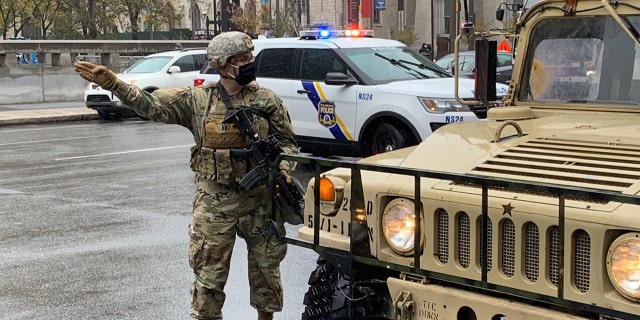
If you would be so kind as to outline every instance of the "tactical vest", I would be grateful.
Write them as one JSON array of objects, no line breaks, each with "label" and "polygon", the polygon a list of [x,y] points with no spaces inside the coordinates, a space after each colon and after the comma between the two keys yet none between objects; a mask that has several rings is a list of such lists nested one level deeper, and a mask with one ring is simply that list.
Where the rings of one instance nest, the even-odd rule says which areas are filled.
[{"label": "tactical vest", "polygon": [[[200,178],[214,180],[222,184],[231,184],[239,181],[251,168],[251,162],[246,158],[233,157],[232,149],[241,150],[247,148],[248,138],[241,135],[240,131],[230,124],[223,123],[227,108],[218,95],[213,96],[213,92],[218,90],[214,87],[210,87],[208,102],[202,121],[201,143],[191,147],[191,169],[195,171]],[[253,121],[254,127],[261,137],[266,137],[268,133],[268,120],[254,115]],[[244,95],[242,103],[248,105],[255,95],[255,91],[249,91]],[[237,105],[239,101],[236,97],[233,102]]]}]

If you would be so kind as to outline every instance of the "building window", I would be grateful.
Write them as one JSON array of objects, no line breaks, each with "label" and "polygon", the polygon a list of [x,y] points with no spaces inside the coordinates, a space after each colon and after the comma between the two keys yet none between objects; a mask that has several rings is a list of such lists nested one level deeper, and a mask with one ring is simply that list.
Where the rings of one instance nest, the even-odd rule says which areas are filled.
[{"label": "building window", "polygon": [[191,11],[192,15],[191,14],[192,23],[192,27],[193,31],[202,29],[200,17],[200,9],[198,5],[194,3],[194,6],[191,7]]},{"label": "building window", "polygon": [[[442,10],[444,18],[444,29],[443,27],[444,34],[452,34],[450,28],[450,20],[452,11],[452,7],[450,6],[454,6],[457,4],[452,0],[442,0],[442,6],[443,4]],[[453,18],[455,19],[455,15]],[[455,32],[452,33],[455,34]]]},{"label": "building window", "polygon": [[405,5],[405,1],[403,0],[398,0],[398,11],[404,11]]},{"label": "building window", "polygon": [[380,11],[382,10],[374,10],[373,13],[373,23],[376,24],[381,24]]},{"label": "building window", "polygon": [[450,34],[449,30],[450,26],[449,23],[450,17],[448,16],[444,16],[444,34]]}]

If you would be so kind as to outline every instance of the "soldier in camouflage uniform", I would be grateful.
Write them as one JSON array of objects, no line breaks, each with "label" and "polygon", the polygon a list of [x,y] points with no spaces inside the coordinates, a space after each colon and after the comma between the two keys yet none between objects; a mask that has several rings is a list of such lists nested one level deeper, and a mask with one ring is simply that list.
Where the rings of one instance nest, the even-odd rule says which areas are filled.
[{"label": "soldier in camouflage uniform", "polygon": [[[142,115],[155,121],[182,125],[192,132],[195,144],[191,149],[191,167],[196,173],[197,190],[193,202],[193,220],[189,227],[190,242],[189,253],[189,263],[195,274],[195,280],[191,288],[192,298],[191,317],[198,319],[222,319],[222,309],[225,298],[224,287],[228,278],[231,256],[237,234],[246,240],[248,247],[248,267],[250,287],[250,305],[258,310],[258,320],[273,319],[273,312],[281,311],[283,304],[283,294],[279,266],[286,253],[286,244],[280,242],[276,235],[264,236],[262,232],[271,224],[267,206],[268,189],[264,182],[248,191],[243,189],[237,182],[252,168],[245,158],[235,158],[230,149],[247,147],[247,140],[233,126],[222,123],[227,109],[216,83],[208,83],[202,86],[177,89],[161,89],[148,93],[135,86],[119,80],[115,74],[105,67],[86,62],[77,62],[74,69],[84,78],[114,92],[126,104]],[[207,56],[210,66],[218,71],[221,77],[219,81],[229,96],[233,107],[248,106],[261,110],[254,115],[253,125],[262,140],[272,134],[276,136],[285,152],[296,153],[297,148],[289,115],[280,98],[268,89],[259,86],[255,81],[252,51],[254,47],[250,37],[240,32],[225,32],[212,39],[207,47]],[[294,164],[283,160],[279,165],[286,178],[291,179],[288,173]],[[279,224],[280,233],[284,234],[284,228]]]}]

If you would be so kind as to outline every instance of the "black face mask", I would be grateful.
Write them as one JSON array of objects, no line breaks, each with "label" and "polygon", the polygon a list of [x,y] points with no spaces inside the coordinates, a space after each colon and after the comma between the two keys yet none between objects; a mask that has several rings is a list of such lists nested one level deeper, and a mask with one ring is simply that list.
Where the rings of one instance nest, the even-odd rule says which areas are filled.
[{"label": "black face mask", "polygon": [[254,80],[255,80],[255,72],[256,74],[254,62],[250,63],[246,64],[238,68],[238,74],[235,78],[235,80],[238,84],[243,86],[248,84]]}]

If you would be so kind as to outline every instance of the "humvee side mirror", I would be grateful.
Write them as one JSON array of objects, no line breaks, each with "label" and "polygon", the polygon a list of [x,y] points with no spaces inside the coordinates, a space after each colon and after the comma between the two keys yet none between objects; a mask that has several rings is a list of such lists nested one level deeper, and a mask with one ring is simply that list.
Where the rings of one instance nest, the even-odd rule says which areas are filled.
[{"label": "humvee side mirror", "polygon": [[503,21],[505,10],[506,9],[497,9],[496,12],[496,20],[499,21]]},{"label": "humvee side mirror", "polygon": [[497,41],[490,41],[486,39],[477,39],[475,42],[476,49],[475,53],[476,69],[475,79],[476,77],[474,95],[476,100],[485,101],[496,101],[496,78],[497,56]]}]

